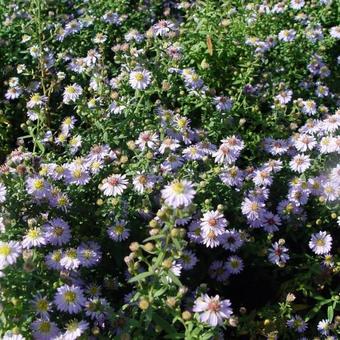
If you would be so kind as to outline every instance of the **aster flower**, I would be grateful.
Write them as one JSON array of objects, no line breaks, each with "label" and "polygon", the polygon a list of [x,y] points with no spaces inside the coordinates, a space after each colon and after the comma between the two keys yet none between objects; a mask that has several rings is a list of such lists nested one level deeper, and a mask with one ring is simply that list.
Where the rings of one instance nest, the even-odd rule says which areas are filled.
[{"label": "aster flower", "polygon": [[217,111],[224,112],[222,111],[226,112],[231,110],[233,102],[232,101],[230,98],[223,96],[217,96],[213,98],[215,106],[217,110]]},{"label": "aster flower", "polygon": [[234,229],[230,229],[232,230],[226,230],[225,232],[222,236],[222,244],[223,248],[232,252],[234,252],[242,246],[244,242],[241,237],[240,233]]},{"label": "aster flower", "polygon": [[282,224],[281,221],[280,217],[278,215],[274,215],[272,212],[268,211],[266,211],[263,215],[262,217],[263,225],[264,230],[269,233],[272,233],[279,230],[278,226],[279,227]]},{"label": "aster flower", "polygon": [[317,143],[314,137],[306,134],[302,134],[298,136],[298,138],[294,141],[294,145],[299,152],[304,152],[312,150],[317,144]]},{"label": "aster flower", "polygon": [[70,314],[74,314],[79,312],[82,310],[82,306],[84,306],[86,301],[80,288],[76,286],[63,285],[57,289],[57,293],[56,293],[54,298],[54,302],[56,306],[59,311],[66,312]]},{"label": "aster flower", "polygon": [[17,333],[13,333],[12,331],[7,331],[2,338],[2,340],[25,340],[25,339],[22,335]]},{"label": "aster flower", "polygon": [[243,270],[244,266],[243,261],[239,256],[233,255],[231,256],[229,256],[226,263],[226,267],[231,274],[238,274]]},{"label": "aster flower", "polygon": [[46,245],[47,241],[41,228],[30,228],[24,237],[22,243],[22,247],[25,248],[40,247],[38,246]]},{"label": "aster flower", "polygon": [[74,248],[70,248],[65,251],[64,251],[60,260],[60,265],[64,268],[68,270],[76,270],[80,265],[80,261],[78,258],[78,254],[76,249]]},{"label": "aster flower", "polygon": [[142,194],[143,193],[152,189],[154,186],[157,180],[156,176],[143,174],[139,174],[133,178],[133,184],[134,188],[137,192]]},{"label": "aster flower", "polygon": [[195,266],[198,261],[198,260],[195,254],[190,250],[183,250],[180,258],[178,261],[184,270],[190,270]]},{"label": "aster flower", "polygon": [[74,340],[79,339],[84,332],[89,328],[89,323],[83,320],[80,321],[76,320],[72,320],[66,324],[66,330],[64,334],[62,336],[62,340]]},{"label": "aster flower", "polygon": [[61,131],[66,135],[70,134],[69,133],[74,127],[77,120],[76,119],[74,116],[67,116],[69,117],[65,117],[62,123],[61,127]]},{"label": "aster flower", "polygon": [[199,144],[195,144],[188,147],[183,150],[182,153],[185,159],[192,160],[200,160],[204,158],[205,154],[202,149],[201,149]]},{"label": "aster flower", "polygon": [[264,147],[266,151],[275,156],[276,155],[282,155],[288,151],[288,144],[286,140],[278,139],[275,140],[271,138],[266,138],[264,141]]},{"label": "aster flower", "polygon": [[152,31],[155,37],[159,36],[164,37],[164,36],[168,36],[170,32],[176,32],[177,29],[175,24],[172,21],[168,20],[161,20],[152,26]]},{"label": "aster flower", "polygon": [[73,102],[73,103],[82,95],[83,91],[82,87],[79,85],[75,83],[74,84],[66,86],[64,90],[63,97],[63,101],[65,104],[69,104]]},{"label": "aster flower", "polygon": [[292,29],[288,29],[290,30],[284,30],[280,31],[278,35],[278,39],[284,42],[290,42],[294,40],[296,35],[296,31]]},{"label": "aster flower", "polygon": [[317,326],[317,329],[322,335],[327,336],[329,335],[330,325],[330,321],[326,319],[320,320]]},{"label": "aster flower", "polygon": [[298,315],[294,315],[287,321],[287,325],[288,327],[293,329],[297,332],[299,333],[303,333],[307,328],[308,327],[306,322]]},{"label": "aster flower", "polygon": [[333,26],[335,27],[331,27],[330,31],[330,35],[334,38],[336,39],[340,39],[340,26]]},{"label": "aster flower", "polygon": [[206,294],[202,295],[202,296],[195,300],[194,304],[193,311],[199,313],[199,317],[201,322],[206,323],[214,327],[222,324],[224,319],[229,319],[233,312],[232,312],[230,300],[226,299],[227,300],[221,300],[218,294],[214,297],[210,297]]},{"label": "aster flower", "polygon": [[60,246],[64,244],[68,243],[71,238],[71,234],[69,225],[62,219],[60,218],[56,218],[49,221],[49,222],[44,225],[44,232],[47,242],[53,245],[57,245]]},{"label": "aster flower", "polygon": [[31,327],[33,331],[33,335],[34,339],[41,340],[48,340],[53,339],[61,332],[55,323],[47,319],[39,319],[34,321],[31,325]]},{"label": "aster flower", "polygon": [[339,181],[323,181],[322,184],[321,189],[322,187],[322,195],[326,202],[330,202],[335,201],[339,198],[340,192],[340,188]]},{"label": "aster flower", "polygon": [[139,148],[139,149],[143,151],[147,148],[154,149],[157,147],[158,141],[158,135],[155,133],[151,131],[143,131],[145,132],[141,132],[136,142],[136,144]]},{"label": "aster flower", "polygon": [[127,239],[128,238],[130,234],[130,230],[127,228],[126,227],[127,222],[123,220],[122,220],[115,222],[115,225],[108,228],[107,232],[109,236],[112,240],[120,242]]},{"label": "aster flower", "polygon": [[214,248],[220,245],[222,240],[223,240],[222,235],[215,235],[217,234],[213,231],[210,231],[206,233],[202,233],[201,231],[201,243],[207,247],[210,248]]},{"label": "aster flower", "polygon": [[257,186],[262,186],[264,187],[269,186],[271,185],[273,180],[272,178],[270,169],[266,168],[261,168],[256,170],[252,173],[252,175],[254,184]]},{"label": "aster flower", "polygon": [[26,188],[27,192],[35,198],[38,199],[46,198],[49,193],[50,189],[51,188],[49,183],[43,178],[39,176],[35,176],[33,177],[29,177],[26,181]]},{"label": "aster flower", "polygon": [[201,217],[201,230],[203,234],[206,234],[210,232],[214,232],[216,235],[220,235],[224,233],[225,232],[225,228],[228,224],[227,220],[224,217],[219,211],[209,211],[205,213],[204,214],[202,219]]},{"label": "aster flower", "polygon": [[274,97],[280,104],[281,105],[285,105],[289,103],[291,101],[293,92],[291,91],[293,90],[286,90],[279,92],[279,94]]},{"label": "aster flower", "polygon": [[98,322],[103,322],[106,318],[109,307],[109,304],[106,299],[97,297],[93,297],[88,300],[85,305],[85,314],[91,318],[93,320],[100,321]]},{"label": "aster flower", "polygon": [[305,4],[305,1],[303,0],[291,0],[290,3],[290,7],[297,10],[301,9]]},{"label": "aster flower", "polygon": [[141,90],[145,90],[149,85],[151,81],[151,73],[148,71],[143,69],[141,70],[132,71],[130,74],[129,79],[130,86],[134,89]]},{"label": "aster flower", "polygon": [[128,180],[126,179],[126,175],[122,175],[114,174],[103,180],[102,187],[101,185],[101,190],[105,196],[114,196],[121,195],[126,188],[127,188]]},{"label": "aster flower", "polygon": [[203,238],[202,240],[201,232],[200,221],[198,220],[193,220],[189,225],[188,230],[189,228],[188,236],[191,242],[198,243],[198,244],[202,242]]},{"label": "aster flower", "polygon": [[190,205],[193,199],[196,192],[193,188],[194,186],[192,182],[184,179],[185,180],[175,180],[170,184],[166,185],[164,189],[161,191],[162,197],[165,201],[165,203],[173,208],[177,208],[183,206],[185,207]]},{"label": "aster flower", "polygon": [[303,106],[302,107],[302,112],[309,116],[315,114],[317,110],[317,107],[315,101],[311,100],[307,100],[302,102]]},{"label": "aster flower", "polygon": [[90,163],[96,161],[101,161],[105,159],[107,157],[109,157],[111,149],[110,149],[109,145],[94,145],[91,149],[89,153],[86,158],[86,161]]},{"label": "aster flower", "polygon": [[17,260],[21,253],[21,247],[19,243],[20,242],[13,241],[3,242],[5,241],[0,241],[0,268],[2,267],[3,268],[9,265],[13,265]]},{"label": "aster flower", "polygon": [[86,268],[92,267],[100,262],[101,256],[102,254],[100,250],[100,246],[95,242],[94,241],[90,241],[90,242],[80,244],[80,245],[77,249],[77,258],[79,259],[80,263],[83,267],[88,267]]},{"label": "aster flower", "polygon": [[298,173],[302,173],[310,167],[311,163],[310,157],[306,155],[301,154],[297,154],[299,155],[294,156],[292,160],[291,160],[289,164],[292,170],[298,172]]},{"label": "aster flower", "polygon": [[230,273],[227,267],[226,262],[220,261],[213,261],[210,266],[208,272],[210,277],[218,282],[224,282],[229,278],[230,274]]},{"label": "aster flower", "polygon": [[40,107],[44,105],[47,101],[48,98],[45,96],[38,93],[34,93],[31,97],[27,104],[27,108],[31,109],[36,107]]},{"label": "aster flower", "polygon": [[40,294],[37,294],[34,298],[32,302],[33,308],[35,313],[39,315],[43,318],[48,318],[49,312],[51,308],[51,304],[48,299]]},{"label": "aster flower", "polygon": [[65,173],[65,180],[67,184],[83,185],[87,184],[90,180],[90,176],[88,171],[85,166],[73,163],[67,167],[67,171]]},{"label": "aster flower", "polygon": [[230,164],[234,163],[237,159],[239,155],[239,152],[229,147],[226,143],[222,143],[219,148],[216,152],[214,152],[212,156],[215,158],[215,162],[220,164],[222,163],[226,164]]},{"label": "aster flower", "polygon": [[223,169],[220,175],[220,178],[223,183],[229,186],[241,187],[243,183],[244,179],[244,172],[241,170],[236,166],[230,166],[232,167],[227,167]]},{"label": "aster flower", "polygon": [[0,182],[0,204],[5,202],[6,200],[6,196],[7,192],[6,187],[3,183]]},{"label": "aster flower", "polygon": [[51,252],[46,255],[45,260],[47,267],[51,269],[60,270],[62,269],[62,266],[60,265],[60,261],[62,257],[62,251],[59,249],[58,249]]},{"label": "aster flower", "polygon": [[243,201],[241,205],[241,209],[243,214],[247,216],[248,219],[253,220],[259,219],[263,214],[264,212],[264,203],[254,198],[251,199],[246,197]]},{"label": "aster flower", "polygon": [[287,248],[283,246],[283,244],[279,242],[276,242],[272,244],[272,248],[269,249],[269,251],[268,258],[270,262],[279,266],[283,266],[289,259],[288,250]]},{"label": "aster flower", "polygon": [[309,246],[310,248],[315,254],[320,255],[328,254],[331,250],[332,244],[332,237],[324,231],[320,231],[317,233],[312,234],[311,238],[309,242]]},{"label": "aster flower", "polygon": [[22,89],[18,86],[14,87],[9,88],[5,94],[5,98],[8,100],[13,100],[19,98],[22,93]]},{"label": "aster flower", "polygon": [[[169,270],[173,275],[179,277],[181,275],[182,267],[181,263],[173,260],[171,268]],[[170,275],[168,276],[166,276],[166,280],[169,284],[170,283],[173,281]]]}]

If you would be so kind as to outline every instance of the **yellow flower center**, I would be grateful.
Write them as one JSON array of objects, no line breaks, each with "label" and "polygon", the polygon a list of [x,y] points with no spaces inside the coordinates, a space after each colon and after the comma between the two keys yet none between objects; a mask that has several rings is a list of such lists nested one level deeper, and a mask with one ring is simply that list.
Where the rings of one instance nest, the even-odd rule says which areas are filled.
[{"label": "yellow flower center", "polygon": [[51,328],[51,325],[49,321],[42,321],[39,326],[39,331],[43,333],[47,333],[50,332]]},{"label": "yellow flower center", "polygon": [[53,233],[55,236],[59,236],[63,235],[64,229],[62,227],[58,226],[56,226],[55,228],[54,226]]},{"label": "yellow flower center", "polygon": [[141,73],[136,73],[135,75],[135,79],[138,81],[142,81],[144,79],[144,75]]},{"label": "yellow flower center", "polygon": [[179,182],[175,182],[177,183],[173,183],[171,187],[173,191],[177,194],[181,194],[184,193],[184,189],[185,189],[183,184]]},{"label": "yellow flower center", "polygon": [[122,225],[116,225],[114,229],[116,231],[114,232],[120,235],[124,232],[124,226]]},{"label": "yellow flower center", "polygon": [[38,179],[34,181],[33,186],[35,190],[39,190],[43,189],[44,185],[44,181],[42,179]]},{"label": "yellow flower center", "polygon": [[57,252],[54,252],[51,258],[56,262],[59,262],[61,258],[61,252],[59,251],[55,251]]},{"label": "yellow flower center", "polygon": [[36,94],[35,94],[31,97],[31,101],[36,102],[40,101],[41,97],[37,92]]},{"label": "yellow flower center", "polygon": [[72,124],[72,120],[71,117],[66,117],[64,121],[64,124],[67,125],[71,125]]},{"label": "yellow flower center", "polygon": [[0,245],[0,255],[3,256],[8,256],[11,252],[11,247],[7,244],[2,244],[4,245]]},{"label": "yellow flower center", "polygon": [[316,244],[318,245],[316,246],[323,247],[325,245],[325,241],[323,239],[319,239],[320,240],[317,240]]},{"label": "yellow flower center", "polygon": [[37,310],[41,312],[46,312],[48,309],[48,301],[44,300],[46,299],[42,299],[38,301],[37,300],[36,306]]},{"label": "yellow flower center", "polygon": [[76,298],[76,293],[72,291],[68,291],[64,293],[64,299],[67,303],[71,303],[75,302]]},{"label": "yellow flower center", "polygon": [[40,230],[36,228],[32,229],[30,229],[27,234],[28,237],[32,239],[37,239],[40,235]]},{"label": "yellow flower center", "polygon": [[73,171],[73,177],[76,178],[81,178],[82,174],[82,173],[81,169],[77,169]]},{"label": "yellow flower center", "polygon": [[68,94],[74,94],[76,91],[74,87],[72,86],[67,86],[69,87],[65,87],[67,88],[65,89]]},{"label": "yellow flower center", "polygon": [[66,252],[66,256],[70,258],[75,259],[77,258],[77,253],[75,249],[71,249]]}]

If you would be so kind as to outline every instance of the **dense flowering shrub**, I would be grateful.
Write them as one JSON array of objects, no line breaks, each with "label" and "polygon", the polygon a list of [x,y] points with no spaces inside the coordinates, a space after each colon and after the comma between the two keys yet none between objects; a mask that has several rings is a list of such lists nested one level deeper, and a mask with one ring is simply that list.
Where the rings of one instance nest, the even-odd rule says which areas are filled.
[{"label": "dense flowering shrub", "polygon": [[5,339],[278,339],[336,339],[339,332],[339,217],[340,167],[338,163],[340,146],[340,118],[338,84],[340,31],[337,0],[248,1],[63,1],[23,0],[7,3],[0,11],[2,21],[0,42],[2,50],[0,133],[2,163],[0,172],[0,338]]}]

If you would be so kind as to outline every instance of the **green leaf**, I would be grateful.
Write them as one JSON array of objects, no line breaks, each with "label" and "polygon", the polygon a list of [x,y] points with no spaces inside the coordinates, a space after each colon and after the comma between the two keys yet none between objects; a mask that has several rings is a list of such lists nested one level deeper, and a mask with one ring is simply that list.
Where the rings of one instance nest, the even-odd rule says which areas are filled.
[{"label": "green leaf", "polygon": [[164,235],[154,235],[156,236],[152,236],[147,238],[143,240],[143,242],[147,242],[153,240],[161,239],[164,238]]},{"label": "green leaf", "polygon": [[329,307],[328,305],[327,313],[327,317],[330,323],[331,322],[332,322],[334,315],[334,310],[332,305],[330,305]]},{"label": "green leaf", "polygon": [[179,278],[172,273],[174,272],[169,271],[168,274],[174,283],[180,287],[182,287],[183,286],[179,279],[177,279]]},{"label": "green leaf", "polygon": [[142,273],[141,273],[135,276],[128,281],[130,283],[136,282],[138,281],[142,281],[146,278],[153,275],[153,272],[144,272]]}]

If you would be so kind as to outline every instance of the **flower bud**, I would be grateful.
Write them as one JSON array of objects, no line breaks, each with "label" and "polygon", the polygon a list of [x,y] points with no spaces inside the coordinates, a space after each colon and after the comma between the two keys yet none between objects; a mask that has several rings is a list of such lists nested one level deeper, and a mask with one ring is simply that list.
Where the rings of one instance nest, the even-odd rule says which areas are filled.
[{"label": "flower bud", "polygon": [[136,252],[139,248],[139,243],[137,242],[132,242],[129,247],[129,248],[132,252]]},{"label": "flower bud", "polygon": [[188,311],[184,311],[182,314],[182,319],[185,321],[187,321],[191,319],[192,318],[192,314]]},{"label": "flower bud", "polygon": [[139,308],[143,310],[147,310],[148,309],[150,304],[149,305],[149,301],[145,298],[141,298],[139,302]]}]

